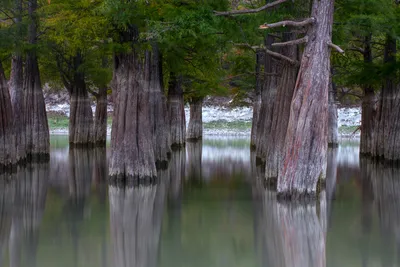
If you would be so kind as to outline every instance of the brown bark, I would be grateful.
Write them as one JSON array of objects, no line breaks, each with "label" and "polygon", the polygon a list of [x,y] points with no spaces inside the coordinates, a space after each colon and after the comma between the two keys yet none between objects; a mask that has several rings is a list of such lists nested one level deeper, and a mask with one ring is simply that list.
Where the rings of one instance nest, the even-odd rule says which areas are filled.
[{"label": "brown bark", "polygon": [[170,79],[168,89],[168,113],[170,122],[170,129],[171,145],[173,149],[184,147],[186,142],[186,123],[184,107],[184,101],[182,85],[182,79],[181,75],[177,76],[173,73],[170,73]]},{"label": "brown bark", "polygon": [[[372,156],[376,158],[380,158],[386,161],[400,161],[400,111],[400,83],[396,84],[394,77],[388,77],[383,85],[379,100],[376,125],[377,129],[374,139],[375,139],[374,145],[375,147]],[[394,64],[396,59],[396,40],[390,37],[387,37],[385,52],[385,63],[390,64]]]},{"label": "brown bark", "polygon": [[[373,148],[373,140],[375,124],[376,102],[376,98],[374,90],[372,86],[365,85],[363,89],[362,107],[361,118],[361,126],[360,149],[360,155],[370,155]],[[373,59],[372,56],[371,39],[371,35],[367,35],[364,40],[364,45],[363,54],[364,64],[371,64]]]},{"label": "brown bark", "polygon": [[111,142],[111,153],[109,174],[113,178],[127,178],[129,183],[137,180],[142,181],[147,179],[152,180],[157,176],[155,162],[153,146],[149,118],[149,98],[148,85],[144,78],[150,76],[144,74],[145,70],[144,65],[144,56],[139,54],[139,52],[134,50],[129,54],[121,54],[115,55],[114,75],[115,79],[114,107]]},{"label": "brown bark", "polygon": [[255,149],[256,148],[257,138],[257,126],[259,118],[261,102],[261,93],[263,82],[263,74],[261,73],[262,69],[262,65],[264,62],[264,58],[265,54],[262,49],[258,49],[256,52],[256,67],[255,72],[256,77],[255,94],[253,102],[253,113],[252,122],[251,135],[251,139],[250,143],[251,149]]},{"label": "brown bark", "polygon": [[[263,162],[265,162],[267,154],[268,140],[268,135],[271,128],[272,120],[273,119],[272,112],[274,108],[276,98],[278,82],[278,76],[269,76],[265,74],[270,73],[278,73],[279,71],[278,61],[268,54],[265,55],[264,82],[261,94],[261,104],[259,113],[259,117],[257,126],[256,147],[256,152],[257,158]],[[271,45],[274,41],[274,37],[268,34],[265,40],[267,49],[271,49]]]},{"label": "brown bark", "polygon": [[[270,127],[267,131],[265,136],[266,150],[266,179],[273,178],[275,181],[278,176],[278,174],[283,155],[283,150],[285,142],[285,137],[283,133],[286,133],[290,114],[290,107],[297,74],[298,68],[287,62],[282,62],[282,72],[277,91],[275,102],[272,109],[272,121]],[[297,53],[297,47],[292,46],[283,48],[281,52],[286,56],[296,60],[298,56]],[[290,33],[284,33],[284,40],[290,40],[295,38],[295,35]]]},{"label": "brown bark", "polygon": [[331,147],[338,147],[339,143],[338,132],[338,113],[337,109],[336,92],[335,84],[333,83],[332,78],[331,78],[329,86],[328,107],[328,146]]},{"label": "brown bark", "polygon": [[202,139],[203,132],[202,111],[203,98],[201,97],[193,97],[190,101],[190,118],[187,131],[187,140],[189,141],[193,141],[195,142]]},{"label": "brown bark", "polygon": [[[24,82],[24,98],[26,137],[26,148],[28,157],[35,159],[48,159],[50,150],[49,133],[45,104],[42,89],[37,58],[35,51],[32,49],[27,52],[26,58]],[[28,43],[33,46],[37,45],[37,35],[38,19],[36,18],[37,0],[30,0],[28,3],[28,13],[30,22],[28,28]]]},{"label": "brown bark", "polygon": [[0,61],[0,174],[3,169],[11,167],[17,162],[16,155],[16,149],[14,129],[13,119],[12,106],[6,79],[3,68]]},{"label": "brown bark", "polygon": [[107,132],[107,87],[101,87],[99,90],[98,94],[96,96],[96,107],[93,128],[94,126],[93,133],[94,143],[98,146],[106,146]]},{"label": "brown bark", "polygon": [[327,137],[328,105],[328,92],[330,72],[330,51],[328,44],[331,39],[332,26],[333,22],[334,0],[314,0],[311,15],[316,21],[309,29],[307,33],[310,39],[306,46],[303,54],[292,101],[288,129],[286,135],[284,151],[285,154],[281,170],[278,177],[278,192],[280,197],[286,197],[297,198],[301,196],[308,195],[314,196],[316,193],[316,186],[319,178],[324,176],[326,161],[326,153],[328,144]]},{"label": "brown bark", "polygon": [[24,107],[23,74],[23,60],[21,54],[15,54],[12,58],[12,62],[9,86],[14,117],[14,127],[16,138],[16,151],[17,161],[25,160],[26,154],[25,134],[24,113]]},{"label": "brown bark", "polygon": [[153,138],[153,142],[156,164],[157,168],[166,168],[168,165],[168,159],[171,153],[170,146],[171,139],[170,141],[169,121],[167,109],[166,98],[164,94],[162,70],[162,59],[157,45],[153,44],[151,52],[147,50],[146,57],[150,75],[149,80],[149,107],[150,109],[149,114],[151,134]]}]

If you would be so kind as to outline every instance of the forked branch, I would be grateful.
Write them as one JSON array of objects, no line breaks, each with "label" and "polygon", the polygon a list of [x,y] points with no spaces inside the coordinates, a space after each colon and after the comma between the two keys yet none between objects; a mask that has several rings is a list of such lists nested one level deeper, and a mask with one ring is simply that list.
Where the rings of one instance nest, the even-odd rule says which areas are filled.
[{"label": "forked branch", "polygon": [[285,42],[273,43],[272,46],[274,47],[289,46],[301,44],[309,42],[308,41],[308,36],[305,36],[305,37],[298,39]]},{"label": "forked branch", "polygon": [[286,21],[282,21],[270,24],[266,23],[259,26],[259,29],[269,29],[273,28],[289,26],[296,27],[301,27],[309,25],[314,23],[315,22],[315,18],[311,17],[312,18],[308,18],[302,21],[292,21],[288,20]]},{"label": "forked branch", "polygon": [[278,0],[271,3],[269,3],[261,7],[254,9],[240,10],[228,11],[222,12],[214,11],[215,15],[220,16],[226,16],[235,15],[246,14],[257,13],[267,9],[272,8],[281,4],[288,1],[289,0]]},{"label": "forked branch", "polygon": [[340,53],[343,54],[345,53],[345,51],[339,47],[340,46],[334,44],[330,41],[326,44],[328,44],[328,46]]}]

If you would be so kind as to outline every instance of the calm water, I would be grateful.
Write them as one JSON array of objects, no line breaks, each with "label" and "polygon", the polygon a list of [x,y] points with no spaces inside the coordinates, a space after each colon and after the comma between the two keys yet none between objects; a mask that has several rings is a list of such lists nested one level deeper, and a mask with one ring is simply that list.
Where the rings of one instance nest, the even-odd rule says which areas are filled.
[{"label": "calm water", "polygon": [[186,151],[173,153],[170,169],[158,173],[163,182],[155,186],[130,188],[116,188],[107,186],[107,155],[105,149],[69,151],[66,137],[55,135],[52,139],[52,151],[50,163],[30,166],[12,176],[0,177],[0,266],[24,267],[71,266],[122,267],[135,266],[139,267],[222,266],[233,267],[240,266],[297,267],[330,266],[334,267],[353,266],[400,266],[400,170],[358,161],[358,143],[348,142],[329,152],[327,187],[316,204],[288,204],[276,202],[273,193],[266,191],[257,178],[263,175],[262,169],[252,165],[248,140],[223,138],[205,139],[202,144],[188,144]]}]

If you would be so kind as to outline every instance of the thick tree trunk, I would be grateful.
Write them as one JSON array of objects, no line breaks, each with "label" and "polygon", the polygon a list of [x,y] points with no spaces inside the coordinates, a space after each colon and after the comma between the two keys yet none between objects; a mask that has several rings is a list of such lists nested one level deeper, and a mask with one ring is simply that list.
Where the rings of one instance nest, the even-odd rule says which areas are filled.
[{"label": "thick tree trunk", "polygon": [[10,97],[6,79],[3,68],[0,61],[0,174],[3,169],[11,167],[17,162],[16,155],[16,149],[13,120],[12,105]]},{"label": "thick tree trunk", "polygon": [[202,111],[203,98],[197,98],[195,97],[191,99],[190,104],[190,118],[187,131],[187,140],[189,141],[193,141],[195,142],[202,139],[203,132]]},{"label": "thick tree trunk", "polygon": [[139,55],[136,50],[129,54],[120,54],[115,56],[114,76],[115,78],[114,108],[111,141],[111,153],[109,175],[113,178],[127,178],[129,183],[137,179],[140,181],[147,180],[152,180],[157,176],[155,162],[153,146],[149,118],[149,99],[148,84],[144,78],[149,76],[144,74],[144,65],[143,56]]},{"label": "thick tree trunk", "polygon": [[[273,118],[272,114],[274,107],[276,98],[278,82],[278,77],[274,76],[270,76],[267,74],[274,73],[278,73],[279,71],[278,61],[271,56],[267,54],[265,55],[264,82],[261,94],[261,104],[259,113],[259,117],[257,125],[256,144],[256,153],[258,160],[261,160],[261,162],[265,162],[267,154],[267,149],[270,144],[268,142],[268,138],[272,123]],[[274,37],[268,35],[265,40],[267,49],[271,49],[271,45],[274,41]]]},{"label": "thick tree trunk", "polygon": [[93,127],[94,127],[93,131],[94,143],[98,146],[106,146],[107,130],[107,87],[103,87],[99,89],[99,92],[96,97],[96,107]]},{"label": "thick tree trunk", "polygon": [[264,54],[263,50],[260,49],[256,51],[256,67],[255,72],[256,77],[255,94],[253,102],[253,115],[252,119],[251,138],[250,145],[251,149],[255,149],[256,148],[257,136],[257,126],[259,118],[260,109],[261,103],[261,92],[263,84],[263,74],[261,73],[262,67],[261,65],[264,63],[265,52]]},{"label": "thick tree trunk", "polygon": [[12,64],[9,84],[9,88],[11,96],[14,118],[14,127],[16,138],[16,151],[17,161],[25,160],[26,154],[25,134],[24,113],[24,102],[23,79],[23,60],[21,55],[15,54],[12,58]]},{"label": "thick tree trunk", "polygon": [[166,98],[164,94],[162,70],[162,62],[161,55],[157,46],[154,43],[152,52],[149,51],[145,53],[150,75],[149,102],[150,112],[149,110],[151,135],[153,136],[153,142],[156,164],[157,168],[166,168],[168,165],[168,159],[171,152],[170,148],[171,144],[169,126],[169,121],[167,109]]},{"label": "thick tree trunk", "polygon": [[[290,107],[297,76],[298,68],[286,62],[282,62],[283,65],[275,102],[272,111],[272,121],[270,127],[267,131],[265,143],[267,144],[266,149],[266,179],[273,179],[275,185],[283,155],[283,150],[285,142],[285,137],[284,133],[286,133],[290,114]],[[293,59],[297,59],[297,48],[294,46],[282,49],[282,54]],[[285,41],[294,40],[294,34],[286,33],[284,37]]]},{"label": "thick tree trunk", "polygon": [[[375,127],[376,100],[374,89],[370,86],[366,85],[363,89],[362,109],[361,118],[361,126],[360,149],[360,155],[370,155],[372,151],[374,139],[373,139]],[[371,64],[373,59],[372,57],[371,40],[371,35],[367,35],[364,40],[364,51],[363,56],[364,60],[364,64]]]},{"label": "thick tree trunk", "polygon": [[182,76],[177,76],[171,72],[170,77],[168,92],[168,112],[170,123],[170,129],[171,145],[173,149],[184,147],[186,142],[186,123],[184,107],[184,100],[182,86]]},{"label": "thick tree trunk", "polygon": [[[376,124],[377,130],[375,136],[374,149],[372,157],[380,158],[386,161],[400,161],[400,89],[400,83],[396,85],[394,78],[390,77],[386,79],[380,95],[378,111]],[[385,61],[387,64],[391,64],[395,63],[396,49],[396,41],[388,36],[385,49]]]},{"label": "thick tree trunk", "polygon": [[328,106],[329,104],[328,111],[328,146],[331,147],[338,147],[339,143],[338,132],[338,115],[336,97],[336,90],[335,85],[332,80],[332,77],[331,79],[329,87]]},{"label": "thick tree trunk", "polygon": [[328,92],[330,72],[330,50],[328,44],[331,40],[331,36],[333,20],[334,0],[313,0],[312,15],[316,21],[310,28],[307,33],[310,39],[306,46],[304,51],[291,105],[290,117],[285,142],[284,152],[285,154],[281,170],[278,176],[278,192],[280,197],[287,197],[296,198],[306,195],[316,196],[316,187],[318,180],[325,175],[326,155],[328,143],[327,138],[328,104]]},{"label": "thick tree trunk", "polygon": [[[27,154],[31,159],[46,160],[49,158],[50,147],[49,136],[49,131],[46,111],[39,71],[38,63],[36,53],[33,49],[27,52],[26,58],[24,82],[24,98],[26,137],[26,144]],[[37,20],[36,16],[37,0],[30,0],[28,3],[28,10],[30,22],[28,29],[28,41],[30,45],[36,45],[37,41]]]}]

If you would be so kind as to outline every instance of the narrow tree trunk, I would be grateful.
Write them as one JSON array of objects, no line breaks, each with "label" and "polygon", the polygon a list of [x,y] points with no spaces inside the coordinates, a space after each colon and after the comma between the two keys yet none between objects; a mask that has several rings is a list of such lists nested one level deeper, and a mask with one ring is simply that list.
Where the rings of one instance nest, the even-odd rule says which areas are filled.
[{"label": "narrow tree trunk", "polygon": [[263,64],[265,53],[262,52],[264,51],[260,49],[256,51],[256,67],[255,71],[256,73],[256,77],[255,94],[253,102],[253,114],[252,121],[251,136],[251,140],[250,145],[251,149],[255,149],[256,148],[257,136],[257,126],[259,118],[260,109],[261,103],[261,91],[263,83],[263,74],[261,73],[262,67],[261,69],[261,64]]},{"label": "narrow tree trunk", "polygon": [[327,135],[328,107],[328,92],[330,72],[330,51],[328,44],[331,40],[332,25],[333,21],[334,0],[314,0],[312,8],[312,16],[316,21],[314,25],[308,30],[308,35],[310,39],[306,46],[304,51],[291,105],[290,117],[285,142],[284,150],[285,154],[281,170],[278,176],[278,192],[280,197],[287,197],[296,198],[306,195],[316,195],[316,186],[319,178],[323,178],[326,164],[326,153],[328,144]]},{"label": "narrow tree trunk", "polygon": [[184,100],[182,86],[182,76],[177,76],[171,72],[170,77],[168,92],[168,112],[170,123],[170,129],[171,145],[173,149],[184,147],[186,142],[186,123],[184,105]]},{"label": "narrow tree trunk", "polygon": [[[380,95],[378,112],[377,117],[377,131],[374,144],[375,148],[373,154],[374,158],[380,158],[386,161],[400,161],[400,89],[400,83],[396,85],[394,77],[388,77],[385,82]],[[390,37],[387,37],[385,52],[385,62],[388,64],[394,64],[396,55],[396,40]]]},{"label": "narrow tree trunk", "polygon": [[[285,142],[285,135],[282,133],[286,133],[290,114],[290,107],[297,76],[298,68],[286,62],[282,62],[283,66],[282,67],[281,77],[279,81],[276,98],[272,111],[272,121],[270,127],[267,131],[265,136],[266,140],[266,168],[265,170],[267,179],[272,179],[272,183],[276,185],[276,181],[283,156],[283,150]],[[293,46],[282,49],[282,54],[293,59],[298,59],[297,47]],[[284,40],[287,41],[295,39],[294,34],[288,33],[284,33]]]},{"label": "narrow tree trunk", "polygon": [[[37,58],[35,50],[32,49],[27,52],[26,58],[24,82],[24,98],[26,137],[26,144],[27,154],[30,158],[42,160],[42,159],[47,160],[49,156],[50,148],[48,123],[44,99],[42,89]],[[29,0],[28,5],[28,10],[30,22],[28,29],[28,43],[33,46],[37,44],[37,25],[38,21],[36,17],[37,0]]]},{"label": "narrow tree trunk", "polygon": [[161,55],[157,46],[154,43],[152,52],[148,51],[146,54],[150,73],[149,104],[150,109],[149,113],[150,117],[150,123],[151,133],[153,137],[153,142],[156,164],[157,168],[166,168],[168,164],[168,159],[171,153],[170,146],[170,141],[169,120],[167,110],[166,98],[164,94],[162,70],[162,62]]},{"label": "narrow tree trunk", "polygon": [[[278,78],[275,76],[269,76],[266,74],[273,73],[278,73],[278,61],[270,56],[271,55],[265,54],[264,82],[261,95],[261,104],[259,113],[259,117],[257,126],[256,147],[256,153],[258,160],[261,160],[261,162],[265,162],[267,154],[267,147],[269,146],[268,139],[268,134],[271,128],[272,120],[273,119],[272,112],[274,108],[276,98],[278,82]],[[267,48],[271,49],[271,45],[274,41],[274,37],[268,35],[265,40]]]},{"label": "narrow tree trunk", "polygon": [[148,74],[144,75],[144,57],[139,55],[137,51],[134,51],[129,54],[120,54],[115,56],[114,74],[115,82],[114,106],[111,142],[111,153],[109,174],[113,178],[128,178],[130,183],[137,179],[140,181],[147,179],[152,180],[157,176],[155,162],[153,146],[149,118],[149,98],[148,85],[144,78],[149,76]]},{"label": "narrow tree trunk", "polygon": [[12,106],[6,79],[3,68],[0,61],[0,172],[2,172],[2,169],[12,167],[12,165],[16,164],[16,150],[13,119]]},{"label": "narrow tree trunk", "polygon": [[99,92],[96,97],[96,108],[95,113],[93,134],[94,138],[94,143],[99,146],[106,146],[107,130],[107,87],[101,87],[100,89],[99,87]]},{"label": "narrow tree trunk", "polygon": [[[376,101],[375,93],[373,87],[366,84],[363,89],[362,109],[361,116],[361,126],[360,149],[360,155],[370,155],[373,147],[373,138],[375,125]],[[363,56],[364,60],[364,64],[371,64],[373,59],[372,60],[371,38],[371,34],[366,36],[364,40],[364,51]]]},{"label": "narrow tree trunk", "polygon": [[197,141],[202,139],[203,131],[202,114],[202,110],[203,98],[197,98],[195,97],[191,99],[190,104],[190,118],[187,133],[187,140],[190,141]]},{"label": "narrow tree trunk", "polygon": [[336,97],[336,90],[335,85],[332,80],[332,77],[330,81],[329,87],[328,106],[329,104],[328,111],[328,146],[331,147],[338,147],[339,143],[338,132],[338,115]]}]

